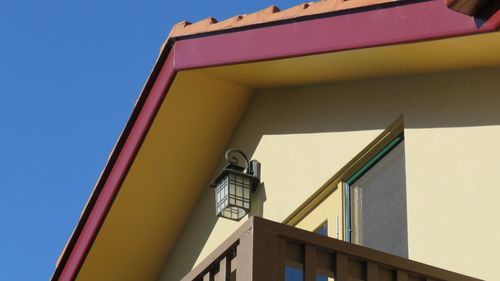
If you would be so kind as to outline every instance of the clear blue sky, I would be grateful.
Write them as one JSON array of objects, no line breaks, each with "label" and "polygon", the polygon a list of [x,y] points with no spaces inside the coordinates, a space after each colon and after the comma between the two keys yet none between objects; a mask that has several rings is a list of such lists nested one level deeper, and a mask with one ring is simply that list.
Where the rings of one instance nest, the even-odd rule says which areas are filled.
[{"label": "clear blue sky", "polygon": [[248,0],[176,1],[98,1],[94,0],[80,1],[31,1],[18,0],[0,2],[0,225],[0,280],[49,280],[58,257],[73,229],[111,150],[127,120],[137,97],[152,67],[161,45],[173,24],[182,20],[194,21],[210,16],[222,19],[238,14],[256,11],[274,3],[281,7],[288,7],[303,2],[295,0],[253,1]]}]

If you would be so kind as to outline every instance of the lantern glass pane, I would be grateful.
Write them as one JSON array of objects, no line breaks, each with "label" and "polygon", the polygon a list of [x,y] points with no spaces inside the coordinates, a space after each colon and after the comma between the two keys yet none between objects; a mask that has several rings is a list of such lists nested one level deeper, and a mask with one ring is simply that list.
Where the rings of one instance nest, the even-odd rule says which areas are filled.
[{"label": "lantern glass pane", "polygon": [[215,192],[216,208],[216,214],[220,214],[229,204],[228,199],[228,185],[229,181],[227,176],[225,177],[224,177],[217,183]]},{"label": "lantern glass pane", "polygon": [[235,207],[226,207],[221,214],[223,217],[228,218],[234,220],[238,220],[245,216],[247,213],[247,211],[241,208]]},{"label": "lantern glass pane", "polygon": [[238,220],[245,216],[249,212],[250,208],[251,185],[251,181],[248,176],[237,173],[229,173],[218,181],[216,188],[216,211],[218,215],[234,220]]}]

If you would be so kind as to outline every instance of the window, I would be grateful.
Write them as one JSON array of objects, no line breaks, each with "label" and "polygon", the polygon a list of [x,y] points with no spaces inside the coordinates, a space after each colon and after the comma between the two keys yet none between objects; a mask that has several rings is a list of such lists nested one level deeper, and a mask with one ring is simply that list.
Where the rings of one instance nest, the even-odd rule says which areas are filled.
[{"label": "window", "polygon": [[303,281],[304,277],[303,274],[303,269],[302,267],[294,266],[287,265],[285,268],[285,281]]},{"label": "window", "polygon": [[[334,175],[283,222],[309,231],[320,232],[326,232],[329,236],[404,257],[408,257],[406,186],[404,142],[404,116],[400,116]],[[322,225],[325,219],[330,225]],[[318,280],[324,280],[323,276]]]},{"label": "window", "polygon": [[404,137],[402,133],[391,141],[377,153],[349,178],[344,182],[345,222],[345,237],[347,241],[403,257],[408,257],[407,232],[406,191],[404,145]]},{"label": "window", "polygon": [[328,223],[327,221],[325,222],[314,231],[314,232],[323,236],[328,236]]}]

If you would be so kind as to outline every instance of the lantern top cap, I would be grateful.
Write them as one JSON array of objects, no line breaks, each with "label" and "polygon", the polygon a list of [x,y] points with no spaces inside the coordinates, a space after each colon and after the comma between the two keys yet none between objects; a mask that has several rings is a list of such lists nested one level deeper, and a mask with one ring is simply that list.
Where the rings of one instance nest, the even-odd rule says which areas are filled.
[{"label": "lantern top cap", "polygon": [[242,177],[248,178],[253,182],[259,183],[260,179],[250,174],[245,173],[245,168],[241,167],[232,163],[230,163],[210,182],[209,186],[212,187],[216,187],[217,183],[218,182],[224,177],[229,174],[234,174],[238,175]]}]

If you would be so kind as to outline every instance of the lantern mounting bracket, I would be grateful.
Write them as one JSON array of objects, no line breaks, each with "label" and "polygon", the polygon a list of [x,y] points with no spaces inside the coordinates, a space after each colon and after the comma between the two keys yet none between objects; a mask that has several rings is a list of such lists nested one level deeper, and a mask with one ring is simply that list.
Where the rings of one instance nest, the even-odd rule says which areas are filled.
[{"label": "lantern mounting bracket", "polygon": [[[241,172],[246,173],[244,174],[250,175],[258,179],[258,183],[260,183],[260,174],[261,164],[257,160],[253,160],[249,161],[247,156],[242,150],[230,148],[225,153],[225,159],[229,163],[225,169],[232,169],[241,170],[242,167],[238,165],[239,159],[235,154],[239,155],[244,161],[245,167]],[[252,190],[255,191],[256,186]],[[210,186],[214,186],[211,183]]]}]

